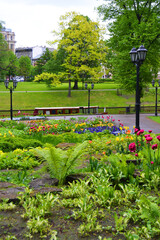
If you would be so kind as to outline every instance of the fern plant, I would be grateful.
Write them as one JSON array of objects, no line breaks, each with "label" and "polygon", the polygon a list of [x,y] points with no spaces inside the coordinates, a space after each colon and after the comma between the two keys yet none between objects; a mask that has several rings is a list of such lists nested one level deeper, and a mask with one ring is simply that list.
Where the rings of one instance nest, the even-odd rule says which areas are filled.
[{"label": "fern plant", "polygon": [[59,180],[59,185],[63,185],[66,179],[66,178],[73,169],[73,168],[76,164],[79,157],[83,153],[83,149],[87,146],[87,142],[86,141],[81,144],[77,146],[73,149],[69,149],[68,151],[61,150],[63,149],[56,148],[48,144],[47,143],[46,148],[42,149],[35,149],[37,155],[47,161],[48,165],[51,175]]}]

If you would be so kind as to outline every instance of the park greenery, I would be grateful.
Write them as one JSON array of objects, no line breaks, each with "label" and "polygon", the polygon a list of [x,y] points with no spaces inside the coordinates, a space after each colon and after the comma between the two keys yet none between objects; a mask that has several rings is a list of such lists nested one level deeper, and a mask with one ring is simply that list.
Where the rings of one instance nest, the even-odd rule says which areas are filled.
[{"label": "park greenery", "polygon": [[113,79],[118,82],[121,86],[131,92],[135,89],[136,83],[136,69],[132,62],[129,59],[129,53],[133,47],[139,48],[143,44],[148,51],[146,59],[141,67],[140,82],[140,86],[142,90],[152,79],[152,78],[156,78],[159,69],[160,59],[160,21],[159,17],[160,11],[160,4],[159,0],[143,0],[145,1],[137,0],[121,0],[123,1],[115,0],[106,0],[104,5],[98,7],[99,14],[102,16],[104,21],[108,21],[108,29],[110,34],[110,38],[106,41],[106,45],[110,48],[108,59],[108,64],[111,68],[113,75]]},{"label": "park greenery", "polygon": [[[72,90],[72,97],[70,98],[67,97],[68,87],[68,83],[63,83],[55,87],[49,88],[45,83],[29,82],[19,82],[17,88],[13,92],[13,110],[17,110],[13,114],[15,118],[15,116],[32,115],[33,117],[33,112],[36,107],[67,107],[88,106],[88,91],[83,88],[83,85],[79,85],[79,90]],[[117,85],[112,81],[101,83],[96,83],[93,90],[91,90],[90,99],[91,106],[99,106],[99,113],[104,112],[104,107],[109,107],[113,108],[105,111],[110,114],[121,113],[126,113],[126,107],[130,107],[134,108],[135,104],[135,98],[134,94],[127,93],[123,90],[117,90]],[[0,83],[1,95],[1,108],[0,117],[9,117],[10,102],[9,99],[9,91],[5,87],[3,82]],[[143,106],[152,106],[151,112],[153,113],[155,109],[155,89],[151,88],[148,90],[146,90],[144,95],[141,99],[141,105],[143,111]],[[1,112],[4,110],[8,110],[8,112]],[[72,88],[74,87],[74,83],[72,83]],[[160,100],[158,95],[158,104]],[[24,111],[29,109],[32,111]],[[121,106],[124,109],[120,109]],[[114,108],[117,107],[117,109]]]},{"label": "park greenery", "polygon": [[[61,239],[80,240],[124,240],[153,240],[160,239],[160,134],[152,134],[152,127],[147,131],[125,127],[119,118],[116,122],[112,115],[105,114],[94,118],[83,117],[59,120],[17,121],[0,120],[0,230],[0,239],[44,239],[57,240]],[[143,44],[148,51],[146,60],[141,68],[140,81],[141,93],[141,104],[152,105],[155,101],[155,90],[146,88],[157,75],[160,64],[160,5],[159,0],[105,0],[105,5],[99,6],[98,11],[105,21],[109,20],[108,27],[110,38],[104,42],[103,30],[98,22],[94,22],[86,16],[71,12],[61,17],[58,33],[54,32],[57,37],[56,41],[58,48],[52,53],[47,49],[37,62],[37,66],[32,66],[29,58],[23,56],[18,60],[13,53],[8,50],[5,40],[0,33],[0,70],[1,110],[9,109],[9,92],[4,88],[3,80],[7,77],[10,81],[15,75],[24,76],[25,81],[19,83],[13,94],[14,109],[34,109],[35,107],[86,106],[88,93],[84,88],[84,82],[95,83],[95,88],[91,92],[91,104],[102,107],[113,106],[130,106],[135,104],[135,96],[130,94],[135,91],[136,79],[135,67],[130,60],[129,53],[132,47],[138,47]],[[107,74],[112,72],[112,81],[108,80],[100,82],[102,66],[107,69]],[[45,182],[44,184],[33,187],[35,181]],[[9,200],[5,195],[10,189],[11,193]],[[18,192],[13,201],[12,196],[17,188]],[[120,88],[120,94],[114,90]],[[0,23],[0,30],[4,24]],[[22,115],[20,110],[17,115]]]},{"label": "park greenery", "polygon": [[[157,77],[160,61],[159,50],[160,24],[159,20],[160,4],[158,0],[144,1],[139,0],[133,1],[127,0],[123,1],[111,0],[106,0],[104,4],[97,9],[100,15],[107,24],[106,26],[110,36],[108,40],[104,40],[106,29],[102,29],[98,22],[94,22],[86,16],[73,12],[69,12],[62,16],[59,21],[59,28],[57,32],[53,31],[55,37],[57,37],[55,41],[51,41],[50,44],[56,44],[57,48],[51,53],[48,48],[37,61],[36,65],[32,67],[30,60],[26,57],[22,56],[19,60],[14,58],[11,53],[7,50],[7,46],[2,36],[0,40],[1,45],[0,60],[2,64],[0,69],[1,79],[4,79],[6,75],[10,78],[16,75],[23,75],[26,81],[35,79],[37,82],[37,74],[39,81],[44,81],[49,85],[56,85],[57,81],[68,81],[68,96],[71,97],[71,83],[74,82],[74,89],[78,89],[78,83],[88,81],[96,82],[103,75],[102,66],[106,71],[106,75],[111,74],[113,80],[120,86],[118,87],[124,89],[130,92],[135,92],[136,80],[136,69],[130,60],[129,53],[132,47],[138,47],[143,44],[148,51],[146,60],[141,67],[140,79],[141,97],[143,96],[145,87],[150,83],[152,79]],[[48,81],[48,74],[54,74]],[[1,27],[4,25],[1,22]]]},{"label": "park greenery", "polygon": [[[160,235],[159,227],[160,223],[159,191],[160,183],[159,173],[160,159],[160,136],[153,133],[151,128],[145,133],[143,129],[139,130],[135,128],[131,129],[124,125],[119,119],[115,121],[112,116],[107,115],[104,117],[98,117],[90,119],[82,117],[65,120],[35,121],[29,121],[25,123],[12,121],[0,121],[0,183],[16,184],[13,186],[23,187],[23,191],[17,195],[17,201],[10,201],[4,198],[0,202],[0,212],[2,217],[0,225],[4,230],[0,232],[0,238],[5,239],[81,239],[104,240],[108,239],[147,240],[159,239]],[[35,180],[44,179],[46,175],[51,179],[57,179],[58,186],[48,185],[44,186],[42,190],[54,187],[57,192],[39,193],[34,188],[30,187]],[[70,176],[75,176],[72,180]]]}]

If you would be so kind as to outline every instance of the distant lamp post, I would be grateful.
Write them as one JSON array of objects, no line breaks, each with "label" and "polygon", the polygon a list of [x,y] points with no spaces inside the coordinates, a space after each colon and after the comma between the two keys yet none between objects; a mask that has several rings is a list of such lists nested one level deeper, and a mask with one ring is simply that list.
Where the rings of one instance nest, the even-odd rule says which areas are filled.
[{"label": "distant lamp post", "polygon": [[160,88],[160,80],[158,81],[158,85],[157,84],[155,85],[155,83],[156,83],[154,79],[153,78],[152,83],[153,88],[155,86],[156,96],[155,103],[155,116],[157,116],[157,100],[158,86],[159,86]]},{"label": "distant lamp post", "polygon": [[136,102],[135,106],[136,112],[136,128],[139,129],[140,129],[139,122],[140,105],[140,97],[139,80],[139,73],[141,64],[142,64],[146,57],[147,49],[145,49],[143,45],[141,46],[140,46],[138,50],[136,48],[132,48],[132,50],[130,52],[131,61],[136,65],[137,73],[136,90]]},{"label": "distant lamp post", "polygon": [[10,115],[11,121],[13,119],[13,115],[12,102],[12,94],[13,90],[17,87],[17,83],[19,83],[15,80],[13,80],[13,87],[9,87],[9,82],[10,81],[6,80],[4,82],[6,88],[10,90]]},{"label": "distant lamp post", "polygon": [[90,90],[93,89],[94,87],[94,83],[91,84],[91,89],[87,87],[89,86],[87,85],[89,84],[85,83],[85,89],[88,89],[88,115],[90,112]]}]

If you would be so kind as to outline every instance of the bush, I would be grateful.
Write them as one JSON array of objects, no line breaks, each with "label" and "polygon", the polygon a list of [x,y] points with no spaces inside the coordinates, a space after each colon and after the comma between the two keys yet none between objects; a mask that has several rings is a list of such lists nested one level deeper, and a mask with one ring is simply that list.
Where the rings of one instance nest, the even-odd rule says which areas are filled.
[{"label": "bush", "polygon": [[26,139],[18,137],[3,137],[1,138],[0,139],[0,150],[4,152],[7,152],[12,151],[18,148],[20,149],[24,149],[24,148],[26,149],[30,147],[34,147],[34,148],[39,146],[42,147],[43,145],[40,141],[33,139]]},{"label": "bush", "polygon": [[51,134],[45,135],[42,137],[42,141],[45,143],[49,143],[55,146],[60,143],[62,142],[73,143],[82,143],[84,139],[84,135],[80,135],[73,132],[71,132],[67,133],[69,132],[58,135],[53,135]]}]

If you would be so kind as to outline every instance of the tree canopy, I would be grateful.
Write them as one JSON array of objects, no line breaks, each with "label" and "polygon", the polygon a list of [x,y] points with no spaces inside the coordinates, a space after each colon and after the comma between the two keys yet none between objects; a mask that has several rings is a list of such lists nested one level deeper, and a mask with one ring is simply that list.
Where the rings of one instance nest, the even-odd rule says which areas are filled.
[{"label": "tree canopy", "polygon": [[46,49],[40,58],[36,61],[35,72],[36,76],[38,74],[40,74],[44,71],[45,67],[45,66],[50,59],[52,59],[53,53],[54,52],[51,52],[47,47]]},{"label": "tree canopy", "polygon": [[[8,58],[7,51],[8,53],[8,45],[4,38],[2,33],[0,33],[0,77],[3,79],[5,75],[6,69],[9,63]],[[2,28],[2,24],[0,21],[0,31]]]},{"label": "tree canopy", "polygon": [[102,63],[105,55],[106,49],[103,43],[102,38],[102,30],[97,22],[91,21],[88,17],[78,14],[74,12],[70,12],[63,16],[61,16],[59,26],[60,32],[53,32],[59,38],[55,41],[51,43],[58,43],[58,50],[62,48],[65,52],[65,57],[64,62],[62,65],[65,70],[63,73],[63,78],[69,80],[69,91],[68,96],[70,96],[70,87],[71,81],[83,81],[90,78],[95,80],[99,78],[101,70],[101,66],[100,63]]},{"label": "tree canopy", "polygon": [[31,61],[29,57],[27,56],[21,56],[19,59],[19,74],[20,76],[24,76],[25,81],[26,79],[26,78],[30,76],[31,72]]},{"label": "tree canopy", "polygon": [[104,4],[98,7],[98,13],[102,16],[104,21],[108,20],[108,28],[110,32],[110,37],[107,44],[112,52],[110,63],[112,64],[113,78],[115,80],[124,88],[130,91],[135,89],[136,81],[136,71],[135,66],[131,62],[129,54],[130,50],[134,47],[138,48],[142,43],[148,51],[146,59],[144,63],[141,67],[140,84],[142,89],[147,83],[151,82],[153,76],[156,77],[160,63],[160,4],[159,0],[105,0],[106,4]]}]

